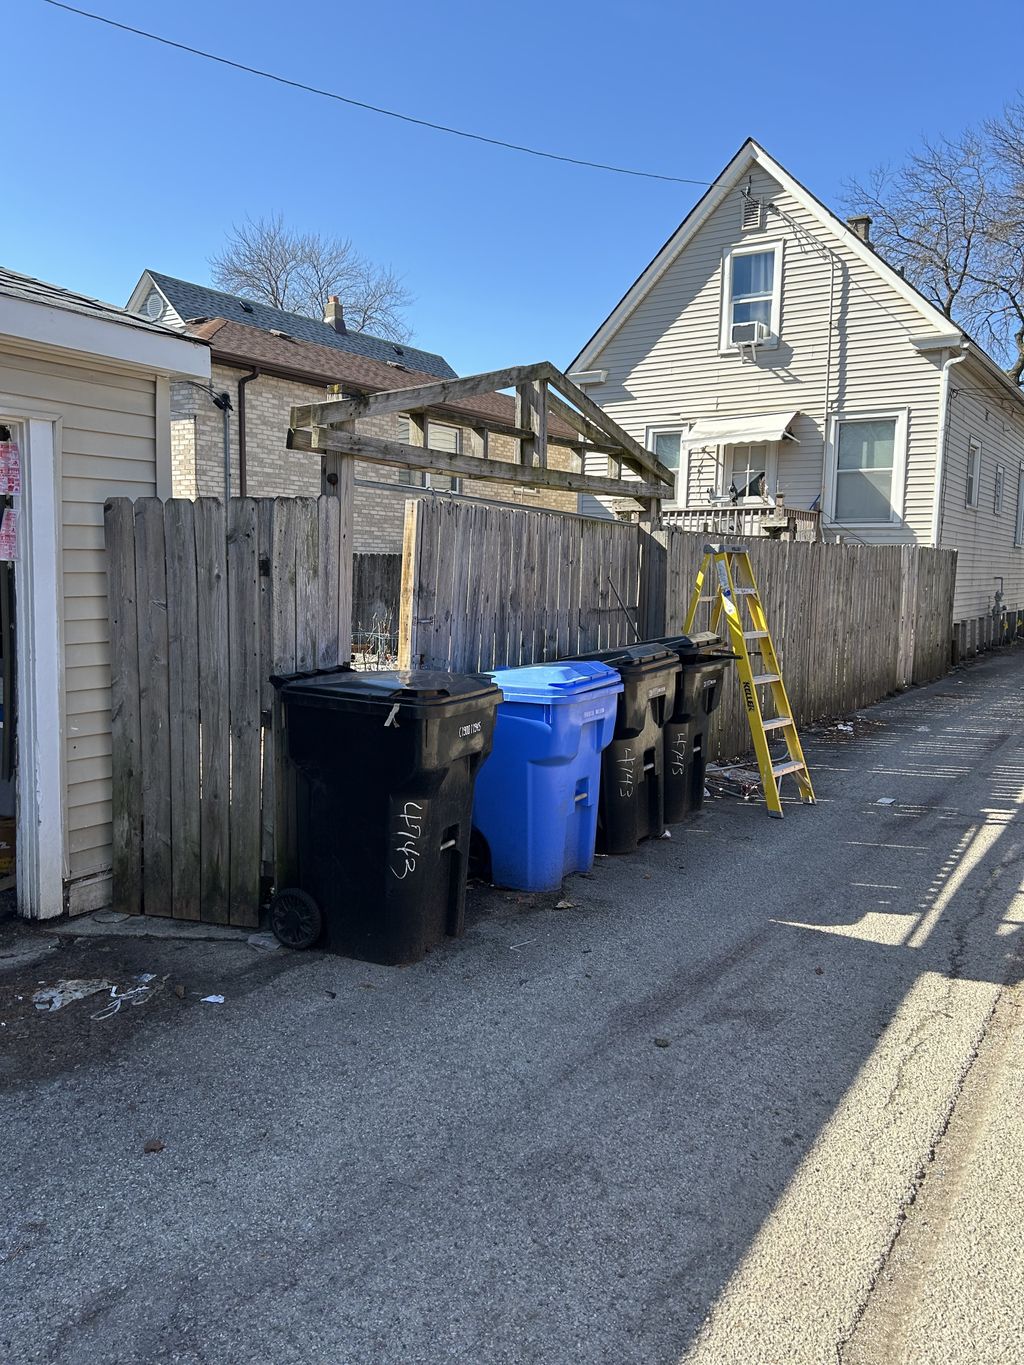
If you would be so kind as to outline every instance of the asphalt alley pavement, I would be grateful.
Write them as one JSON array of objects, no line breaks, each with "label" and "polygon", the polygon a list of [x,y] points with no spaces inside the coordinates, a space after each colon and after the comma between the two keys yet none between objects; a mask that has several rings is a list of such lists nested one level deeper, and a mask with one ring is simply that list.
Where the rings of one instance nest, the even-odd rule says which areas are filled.
[{"label": "asphalt alley pavement", "polygon": [[[402,971],[222,942],[64,937],[42,956],[0,961],[0,1360],[75,1365],[233,1361],[338,1365],[527,1365],[571,1362],[583,1365],[884,1365],[1018,1359],[1023,1274],[1012,1242],[1021,1085],[1017,947],[1024,862],[1024,652],[1009,650],[864,712],[853,731],[823,730],[806,743],[820,802],[770,822],[760,807],[724,799],[631,858],[599,859],[592,876],[567,881],[563,899],[474,891],[467,935]],[[88,998],[44,1015],[25,993],[59,976],[100,976],[126,987],[151,972],[162,989],[103,1021]],[[985,1261],[1000,1268],[984,1302],[970,1290]],[[1009,1342],[1008,1355],[963,1354],[972,1340]],[[972,1337],[970,1319],[998,1312],[998,1335]],[[17,952],[33,942],[10,930]]]}]

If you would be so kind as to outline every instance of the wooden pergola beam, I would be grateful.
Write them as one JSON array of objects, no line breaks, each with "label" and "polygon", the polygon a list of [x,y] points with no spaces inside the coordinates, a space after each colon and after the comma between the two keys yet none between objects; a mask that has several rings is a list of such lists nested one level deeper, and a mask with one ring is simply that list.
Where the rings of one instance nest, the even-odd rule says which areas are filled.
[{"label": "wooden pergola beam", "polygon": [[[547,415],[549,408],[596,448],[606,443],[593,441],[596,434],[605,435],[609,449],[602,451],[612,456],[621,472],[623,464],[650,484],[649,500],[654,504],[674,490],[675,474],[620,427],[599,406],[548,361],[354,397],[293,407],[291,425],[296,437],[302,429],[319,430],[342,422],[347,426],[362,417],[403,412],[421,413],[433,407],[456,408],[460,399],[516,388],[516,428],[521,434],[521,468],[533,471],[533,487],[562,487],[547,468]],[[604,480],[602,490],[637,496],[634,486],[622,479]],[[488,428],[488,420],[482,417],[472,424]],[[329,449],[321,444],[309,448]],[[583,444],[571,443],[582,451]],[[430,468],[421,464],[409,467]]]},{"label": "wooden pergola beam", "polygon": [[532,487],[544,487],[568,491],[632,497],[640,501],[658,500],[665,492],[660,484],[612,479],[549,468],[533,467],[469,455],[452,453],[334,428],[319,427],[312,429],[294,429],[289,432],[288,449],[325,453],[331,452],[352,456],[370,463],[445,473],[452,476]]},{"label": "wooden pergola beam", "polygon": [[521,366],[401,389],[379,391],[347,399],[293,407],[290,425],[294,428],[320,426],[377,414],[423,409],[431,407],[457,405],[456,399],[494,393],[527,381],[547,377],[551,368],[546,361],[535,365]]}]

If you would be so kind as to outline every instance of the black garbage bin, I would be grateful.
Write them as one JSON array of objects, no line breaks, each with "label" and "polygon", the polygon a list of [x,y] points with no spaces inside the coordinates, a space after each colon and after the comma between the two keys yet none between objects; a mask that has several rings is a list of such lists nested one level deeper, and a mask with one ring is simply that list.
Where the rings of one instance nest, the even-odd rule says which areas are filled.
[{"label": "black garbage bin", "polygon": [[475,775],[490,750],[500,690],[486,677],[430,671],[357,672],[348,668],[274,679],[282,701],[286,753],[295,773],[294,863],[297,869],[296,885],[279,889],[271,905],[271,924],[280,940],[292,946],[320,946],[343,955],[384,964],[413,963],[447,935],[462,933]]},{"label": "black garbage bin", "polygon": [[665,637],[651,642],[674,652],[681,664],[674,707],[665,727],[665,821],[670,824],[678,822],[703,805],[710,719],[720,704],[725,673],[737,656],[724,648],[719,634],[703,633]]},{"label": "black garbage bin", "polygon": [[664,830],[664,726],[673,711],[680,664],[677,655],[662,644],[652,643],[620,647],[586,654],[578,658],[602,661],[619,673],[624,687],[618,697],[615,732],[611,743],[603,750],[597,840],[597,851],[616,854],[632,852],[643,838],[660,836]]}]

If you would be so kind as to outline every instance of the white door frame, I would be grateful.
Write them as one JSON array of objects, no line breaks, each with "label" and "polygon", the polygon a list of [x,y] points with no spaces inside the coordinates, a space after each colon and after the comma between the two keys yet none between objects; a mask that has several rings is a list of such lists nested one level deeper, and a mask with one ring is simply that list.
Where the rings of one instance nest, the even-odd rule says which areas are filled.
[{"label": "white door frame", "polygon": [[19,913],[28,918],[49,918],[63,914],[67,856],[63,739],[62,571],[59,472],[62,433],[60,415],[38,409],[27,411],[25,401],[0,394],[0,419],[18,430],[21,447],[22,493],[18,501],[18,546],[15,573],[15,607],[17,790],[16,874]]}]

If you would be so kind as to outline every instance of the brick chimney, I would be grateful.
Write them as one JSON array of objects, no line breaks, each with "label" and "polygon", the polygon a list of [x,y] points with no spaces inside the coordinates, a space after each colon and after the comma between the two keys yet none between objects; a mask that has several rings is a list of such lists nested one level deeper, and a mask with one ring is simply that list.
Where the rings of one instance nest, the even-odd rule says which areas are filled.
[{"label": "brick chimney", "polygon": [[339,333],[346,333],[346,327],[344,319],[343,308],[337,295],[331,295],[324,313],[323,321]]},{"label": "brick chimney", "polygon": [[872,218],[867,215],[858,215],[847,219],[847,224],[855,234],[859,237],[866,243],[870,243],[870,231],[872,223]]}]

